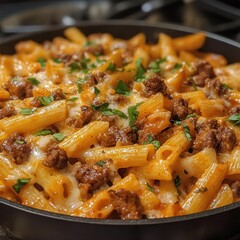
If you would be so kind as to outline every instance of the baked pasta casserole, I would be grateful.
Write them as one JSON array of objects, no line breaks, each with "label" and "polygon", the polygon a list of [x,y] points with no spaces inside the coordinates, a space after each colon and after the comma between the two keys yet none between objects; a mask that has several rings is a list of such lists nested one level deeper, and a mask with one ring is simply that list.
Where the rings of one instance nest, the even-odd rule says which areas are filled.
[{"label": "baked pasta casserole", "polygon": [[223,206],[238,201],[240,196],[240,78],[240,63],[228,64],[223,55],[198,51],[205,43],[205,34],[201,32],[175,38],[160,32],[157,43],[148,43],[144,34],[140,33],[127,40],[119,39],[107,33],[98,33],[85,36],[78,28],[72,27],[64,31],[65,37],[56,37],[41,44],[30,40],[16,43],[14,55],[0,55],[0,197],[31,207],[58,213],[89,218],[133,219],[152,218],[161,218],[194,213]]}]

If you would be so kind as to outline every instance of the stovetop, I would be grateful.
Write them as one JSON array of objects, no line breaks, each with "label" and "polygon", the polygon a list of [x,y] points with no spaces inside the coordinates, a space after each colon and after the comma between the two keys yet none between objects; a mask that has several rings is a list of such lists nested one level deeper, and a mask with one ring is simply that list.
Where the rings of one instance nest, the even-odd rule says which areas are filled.
[{"label": "stovetop", "polygon": [[[33,1],[27,0],[22,1],[18,0],[0,0],[0,38],[10,35],[19,33],[37,31],[43,29],[47,26],[51,25],[70,25],[85,20],[111,19],[138,20],[144,20],[150,23],[158,23],[162,22],[173,23],[195,28],[205,31],[213,32],[235,40],[240,42],[240,0],[162,0],[134,0],[128,1],[112,0],[71,0],[73,1],[61,0],[43,1],[37,0]],[[0,226],[0,240],[5,240],[10,239],[3,232]],[[240,240],[240,233],[228,239],[229,240]]]},{"label": "stovetop", "polygon": [[113,19],[128,19],[132,20],[140,19],[151,23],[162,22],[174,23],[195,28],[202,30],[216,33],[233,39],[240,42],[240,0],[160,0],[133,0],[129,1],[109,0],[70,0],[72,1],[63,0],[41,1],[37,0],[33,1],[27,0],[23,1],[11,0],[6,1],[2,0],[0,3],[0,36],[4,36],[15,33],[28,32],[40,30],[49,25],[70,25],[78,22],[84,20]]}]

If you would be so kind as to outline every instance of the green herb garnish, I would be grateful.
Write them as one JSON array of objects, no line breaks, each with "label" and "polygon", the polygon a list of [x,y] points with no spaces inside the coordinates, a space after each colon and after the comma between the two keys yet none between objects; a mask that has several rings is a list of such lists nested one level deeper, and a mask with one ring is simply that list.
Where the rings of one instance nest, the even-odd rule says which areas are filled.
[{"label": "green herb garnish", "polygon": [[52,61],[59,64],[60,63],[62,63],[61,59],[55,58],[53,59],[52,60]]},{"label": "green herb garnish", "polygon": [[101,92],[100,91],[95,85],[94,87],[94,94],[97,95]]},{"label": "green herb garnish", "polygon": [[182,64],[180,63],[176,63],[173,68],[172,71],[172,72],[176,72],[178,70],[182,67]]},{"label": "green herb garnish", "polygon": [[110,63],[108,67],[107,67],[106,71],[110,71],[114,72],[117,71],[117,68],[115,64],[111,62]]},{"label": "green herb garnish", "polygon": [[233,88],[228,85],[224,83],[223,82],[221,86],[225,89],[230,90],[232,89]]},{"label": "green herb garnish", "polygon": [[33,114],[36,110],[35,109],[25,108],[21,108],[21,114],[24,115],[29,115]]},{"label": "green herb garnish", "polygon": [[61,141],[65,139],[66,137],[64,134],[60,133],[55,133],[51,135],[56,139],[56,140]]},{"label": "green herb garnish", "polygon": [[48,129],[43,129],[33,134],[36,136],[44,136],[52,134],[52,131]]},{"label": "green herb garnish", "polygon": [[154,192],[154,188],[147,182],[146,181],[146,185],[149,191]]},{"label": "green herb garnish", "polygon": [[179,176],[177,175],[174,180],[175,187],[178,188],[181,184],[181,180]]},{"label": "green herb garnish", "polygon": [[40,84],[40,82],[34,77],[30,77],[26,79],[28,80],[28,81],[32,83],[32,84],[36,86]]},{"label": "green herb garnish", "polygon": [[17,140],[16,139],[15,143],[22,145],[26,143],[25,141]]},{"label": "green herb garnish", "polygon": [[198,115],[195,113],[191,114],[190,114],[186,116],[186,119],[196,117]]},{"label": "green herb garnish", "polygon": [[140,82],[144,82],[145,80],[144,74],[146,71],[147,70],[143,67],[142,62],[142,58],[140,58],[135,62],[135,66],[137,67],[137,72],[135,76],[135,81]]},{"label": "green herb garnish", "polygon": [[137,131],[137,129],[134,125],[137,119],[139,112],[137,111],[137,107],[142,103],[139,103],[135,105],[128,108],[129,122],[130,127],[135,131]]},{"label": "green herb garnish", "polygon": [[77,83],[78,91],[80,94],[82,91],[82,84],[87,80],[85,79],[79,79],[75,82]]},{"label": "green herb garnish", "polygon": [[160,64],[168,60],[165,58],[161,58],[163,59],[158,59],[150,63],[149,66],[153,72],[157,73],[161,71],[160,66]]},{"label": "green herb garnish", "polygon": [[122,118],[127,119],[128,119],[127,115],[126,115],[121,111],[116,109],[112,109],[108,108],[109,104],[108,103],[104,103],[104,104],[98,106],[94,105],[91,105],[91,106],[93,110],[97,110],[101,112],[104,115],[110,116],[111,115],[117,115]]},{"label": "green herb garnish", "polygon": [[119,80],[115,89],[116,93],[126,96],[128,96],[130,93],[130,91],[128,87],[123,81]]},{"label": "green herb garnish", "polygon": [[96,162],[96,164],[102,167],[104,166],[105,162],[103,160],[99,160],[101,161]]},{"label": "green herb garnish", "polygon": [[12,186],[16,193],[19,193],[23,186],[27,184],[31,179],[32,178],[28,178],[24,179],[18,179],[16,184]]},{"label": "green herb garnish", "polygon": [[228,121],[235,125],[240,125],[240,114],[234,114],[230,116],[227,120]]},{"label": "green herb garnish", "polygon": [[81,67],[79,63],[78,62],[74,62],[69,65],[70,71],[70,73],[76,72],[81,70]]},{"label": "green herb garnish", "polygon": [[78,97],[73,97],[67,100],[70,101],[74,102],[78,100]]},{"label": "green herb garnish", "polygon": [[160,141],[156,140],[154,140],[152,135],[150,133],[148,136],[148,140],[143,143],[146,144],[153,144],[156,149],[158,149],[160,146]]},{"label": "green herb garnish", "polygon": [[92,41],[86,41],[84,45],[85,46],[91,46],[96,45],[96,43]]},{"label": "green herb garnish", "polygon": [[190,77],[190,82],[196,92],[198,90],[197,86],[192,77]]},{"label": "green herb garnish", "polygon": [[40,64],[43,68],[44,67],[46,66],[46,59],[42,57],[39,57],[41,58],[37,58],[39,59],[37,60]]},{"label": "green herb garnish", "polygon": [[54,101],[54,97],[51,95],[49,96],[38,97],[38,99],[42,104],[42,105],[46,106],[53,102]]},{"label": "green herb garnish", "polygon": [[184,133],[188,141],[191,141],[192,139],[190,132],[189,126],[185,124],[183,126]]}]

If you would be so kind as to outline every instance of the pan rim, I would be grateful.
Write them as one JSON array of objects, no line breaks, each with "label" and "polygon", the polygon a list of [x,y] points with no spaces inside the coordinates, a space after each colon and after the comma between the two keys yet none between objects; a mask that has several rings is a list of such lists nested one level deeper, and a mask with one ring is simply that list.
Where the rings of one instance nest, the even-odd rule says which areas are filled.
[{"label": "pan rim", "polygon": [[[236,202],[222,207],[197,213],[171,217],[163,218],[151,219],[129,220],[98,219],[94,218],[86,218],[75,216],[67,215],[59,213],[55,213],[22,205],[0,197],[0,204],[7,205],[5,206],[11,207],[29,214],[37,215],[43,217],[50,218],[62,221],[90,224],[105,225],[118,225],[127,226],[150,225],[163,224],[195,220],[207,217],[214,215],[225,213],[240,208],[240,202]],[[79,27],[96,26],[96,28],[99,26],[121,26],[152,27],[162,29],[171,30],[175,30],[187,33],[192,33],[200,31],[199,29],[187,27],[175,24],[167,23],[147,23],[144,21],[140,21],[118,20],[104,21],[83,21],[73,26]],[[240,43],[213,33],[207,32],[204,31],[207,37],[213,39],[217,41],[223,42],[236,47],[240,48]],[[10,36],[0,40],[0,45],[5,44],[12,41],[17,41],[27,37],[31,38],[35,33],[26,33],[22,34],[18,34],[17,36]],[[36,34],[41,33],[46,33],[54,31],[60,31],[70,26],[54,26],[52,27],[48,27],[43,31],[36,32]]]}]

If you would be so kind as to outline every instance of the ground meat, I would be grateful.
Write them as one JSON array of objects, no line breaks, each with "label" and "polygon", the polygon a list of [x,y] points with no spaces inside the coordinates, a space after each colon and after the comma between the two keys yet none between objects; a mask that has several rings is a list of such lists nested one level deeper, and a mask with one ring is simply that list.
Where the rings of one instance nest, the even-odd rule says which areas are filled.
[{"label": "ground meat", "polygon": [[64,150],[59,148],[57,144],[52,144],[47,148],[46,155],[47,155],[45,161],[42,163],[46,166],[52,168],[52,167],[56,169],[63,169],[66,167],[67,167],[68,162],[68,158],[65,151]]},{"label": "ground meat", "polygon": [[212,67],[207,61],[203,60],[200,60],[196,62],[195,61],[194,66],[196,70],[193,76],[192,75],[192,79],[196,85],[200,87],[204,87],[205,85],[205,80],[209,78],[214,78],[215,76],[215,74]]},{"label": "ground meat", "polygon": [[219,96],[225,95],[227,93],[227,89],[223,87],[222,83],[217,79],[219,78],[212,78],[214,79],[207,78],[205,81],[206,93],[207,97],[211,98],[213,99],[218,97]]},{"label": "ground meat", "polygon": [[154,135],[150,132],[149,132],[148,128],[147,130],[145,129],[141,129],[143,130],[138,130],[138,142],[139,144],[143,144],[147,142],[150,134],[152,136]]},{"label": "ground meat", "polygon": [[233,193],[234,198],[240,198],[240,181],[235,181],[231,184],[231,188]]},{"label": "ground meat", "polygon": [[102,55],[104,54],[104,50],[102,46],[102,45],[97,44],[93,44],[93,45],[86,46],[84,49],[84,51],[89,53]]},{"label": "ground meat", "polygon": [[39,100],[37,97],[34,97],[31,101],[30,105],[31,103],[31,107],[35,107],[38,108],[43,106],[43,105]]},{"label": "ground meat", "polygon": [[196,127],[196,131],[199,132],[203,130],[209,129],[213,129],[217,130],[220,126],[220,125],[216,119],[207,119],[207,120],[203,122],[203,123]]},{"label": "ground meat", "polygon": [[81,107],[81,117],[83,121],[83,124],[88,124],[91,120],[91,118],[94,113],[94,111],[91,107],[87,106],[85,106],[85,105]]},{"label": "ground meat", "polygon": [[33,87],[32,83],[26,80],[27,79],[23,79],[15,80],[12,79],[7,83],[6,88],[9,92],[11,96],[12,99],[22,99],[32,97],[32,91]]},{"label": "ground meat", "polygon": [[237,139],[234,131],[228,127],[222,126],[220,127],[219,127],[217,131],[218,151],[219,152],[223,153],[224,152],[230,152],[234,147],[237,141]]},{"label": "ground meat", "polygon": [[237,141],[236,136],[234,131],[228,127],[222,126],[219,125],[217,121],[212,119],[213,120],[208,120],[204,122],[199,126],[197,126],[197,131],[198,133],[195,140],[193,144],[193,149],[200,151],[201,150],[206,147],[211,147],[215,148],[216,151],[221,153],[231,151],[234,147]]},{"label": "ground meat", "polygon": [[74,127],[79,128],[83,127],[84,125],[89,123],[91,120],[91,118],[94,113],[94,112],[91,107],[87,106],[81,106],[81,115],[78,117],[70,117],[66,119],[66,124]]},{"label": "ground meat", "polygon": [[2,107],[4,108],[0,109],[0,119],[7,117],[8,117],[12,116],[16,114],[15,108],[12,106],[5,106],[7,107]]},{"label": "ground meat", "polygon": [[88,164],[82,164],[78,166],[75,177],[80,184],[81,190],[81,194],[84,199],[87,199],[91,197],[94,191],[104,184],[105,184],[109,181],[110,173],[110,169],[104,166],[99,166],[96,164],[92,165]]},{"label": "ground meat", "polygon": [[150,97],[150,96],[155,94],[159,92],[161,92],[165,97],[167,94],[167,87],[164,82],[164,81],[161,77],[157,75],[153,75],[145,81],[144,82],[145,88],[144,95],[145,93],[146,97]]},{"label": "ground meat", "polygon": [[121,145],[130,145],[136,143],[137,139],[137,135],[136,134],[132,129],[133,128],[128,127],[121,130],[114,126],[113,126],[109,128],[108,132],[107,132],[103,134],[99,137],[99,141],[101,146],[110,147],[115,146],[118,141]]},{"label": "ground meat", "polygon": [[128,101],[128,99],[126,98],[127,97],[119,94],[114,94],[116,95],[113,95],[110,97],[110,101],[113,103],[118,103],[116,104],[122,105],[126,104]]},{"label": "ground meat", "polygon": [[106,76],[108,76],[108,74],[104,72],[98,72],[94,73],[89,73],[87,78],[87,82],[88,82],[90,86],[92,86],[100,82],[103,82],[104,81]]},{"label": "ground meat", "polygon": [[65,63],[66,66],[68,66],[72,63],[75,62],[79,62],[82,58],[82,53],[76,53],[71,55],[65,54],[56,54],[52,56],[54,59],[58,59],[61,62]]},{"label": "ground meat", "polygon": [[172,119],[177,120],[182,120],[186,118],[187,116],[188,115],[193,113],[193,110],[189,107],[188,106],[188,102],[186,100],[182,99],[173,99],[172,101],[173,103],[171,111],[172,113]]},{"label": "ground meat", "polygon": [[217,137],[217,130],[213,129],[207,129],[200,131],[196,136],[196,137],[193,143],[193,149],[199,151],[203,150],[205,148],[214,148],[216,149],[218,144]]},{"label": "ground meat", "polygon": [[114,208],[115,211],[119,214],[120,218],[124,220],[129,219],[141,219],[142,217],[143,207],[141,204],[139,197],[135,192],[126,190],[124,189],[119,189],[117,190],[109,190],[108,192],[112,200],[112,204]]},{"label": "ground meat", "polygon": [[230,109],[229,114],[229,116],[236,114],[240,114],[240,105],[238,105]]},{"label": "ground meat", "polygon": [[19,133],[13,133],[6,139],[1,143],[1,150],[6,152],[7,154],[11,155],[13,160],[16,164],[20,164],[26,161],[30,155],[31,149],[28,143],[26,143],[24,136]]},{"label": "ground meat", "polygon": [[120,140],[121,145],[131,145],[137,142],[137,134],[133,131],[131,127],[127,127],[121,130],[120,131],[120,137],[119,142]]},{"label": "ground meat", "polygon": [[109,128],[107,132],[103,134],[99,137],[99,141],[100,145],[106,147],[110,147],[115,146],[117,141],[120,137],[119,129],[115,126],[113,126]]},{"label": "ground meat", "polygon": [[52,95],[55,101],[65,99],[66,98],[62,90],[63,89],[56,89],[58,90],[54,90],[51,95]]}]

